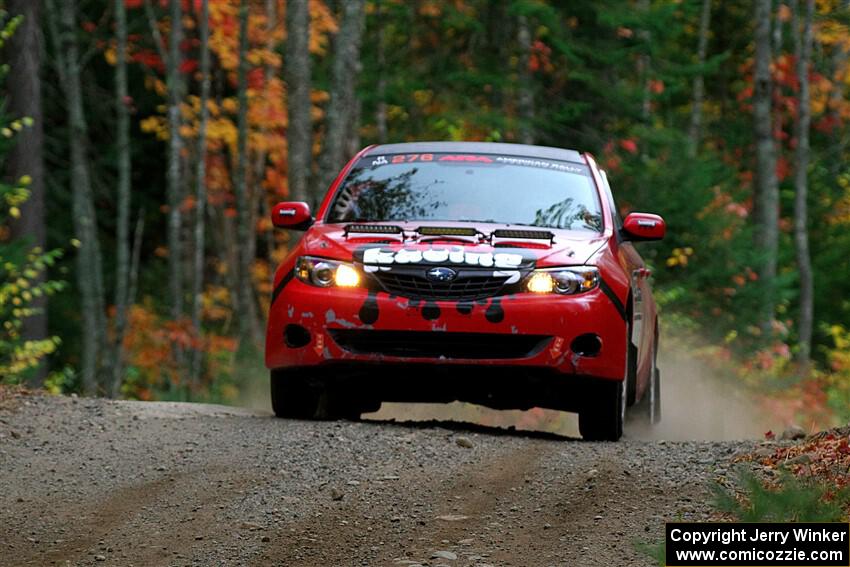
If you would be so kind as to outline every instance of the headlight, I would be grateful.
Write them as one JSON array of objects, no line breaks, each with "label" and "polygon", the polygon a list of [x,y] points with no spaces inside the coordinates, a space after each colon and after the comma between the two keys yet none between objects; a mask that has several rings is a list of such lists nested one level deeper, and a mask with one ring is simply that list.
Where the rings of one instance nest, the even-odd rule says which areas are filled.
[{"label": "headlight", "polygon": [[590,291],[598,287],[600,279],[598,269],[590,266],[554,268],[535,270],[526,280],[526,287],[528,291],[535,293],[556,293],[564,295],[572,295]]},{"label": "headlight", "polygon": [[304,256],[297,259],[295,270],[295,274],[298,279],[305,283],[319,287],[357,287],[360,282],[360,275],[357,269],[349,264],[341,262]]}]

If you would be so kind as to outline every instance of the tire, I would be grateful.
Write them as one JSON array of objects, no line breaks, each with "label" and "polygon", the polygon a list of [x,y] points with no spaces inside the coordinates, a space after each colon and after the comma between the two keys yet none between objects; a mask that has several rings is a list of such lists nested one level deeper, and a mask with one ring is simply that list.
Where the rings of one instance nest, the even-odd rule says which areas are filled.
[{"label": "tire", "polygon": [[625,414],[627,381],[604,381],[600,380],[591,384],[583,407],[579,413],[579,430],[584,440],[589,441],[617,441],[622,437]]},{"label": "tire", "polygon": [[633,307],[630,300],[627,314],[626,335],[627,354],[626,367],[627,372],[626,375],[626,396],[627,394],[626,403],[627,407],[632,407],[636,402],[637,371],[638,357],[638,349],[632,342],[632,326],[631,321],[632,319]]},{"label": "tire", "polygon": [[636,400],[637,372],[637,365],[638,349],[631,343],[631,333],[630,326],[627,326],[627,374],[626,378],[627,384],[626,388],[627,400],[627,406],[631,407],[635,404]]},{"label": "tire", "polygon": [[332,383],[310,379],[299,370],[277,370],[271,372],[271,400],[274,413],[279,418],[325,420],[347,419],[355,422],[366,409],[366,403],[358,397],[356,393]]},{"label": "tire", "polygon": [[649,425],[657,425],[661,420],[661,394],[660,371],[657,365],[658,336],[656,331],[655,345],[650,372],[650,380],[649,387],[637,404],[640,409],[640,413]]},{"label": "tire", "polygon": [[306,379],[300,372],[291,370],[273,370],[270,375],[272,408],[276,417],[296,419],[315,419],[318,413],[321,396],[321,390],[310,385]]}]

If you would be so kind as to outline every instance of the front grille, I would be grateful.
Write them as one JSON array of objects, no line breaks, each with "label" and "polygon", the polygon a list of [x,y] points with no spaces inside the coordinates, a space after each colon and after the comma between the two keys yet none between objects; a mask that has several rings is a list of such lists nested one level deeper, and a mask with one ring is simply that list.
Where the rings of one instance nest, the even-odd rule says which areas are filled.
[{"label": "front grille", "polygon": [[434,331],[386,331],[339,329],[333,329],[328,331],[336,343],[345,350],[357,354],[379,354],[388,356],[456,359],[518,359],[533,356],[543,349],[551,337],[540,335],[523,335],[484,333],[461,333]]},{"label": "front grille", "polygon": [[431,281],[425,277],[424,270],[420,273],[412,272],[386,271],[373,274],[385,291],[391,294],[412,299],[424,300],[455,301],[471,301],[488,298],[499,294],[508,279],[506,276],[494,276],[492,271],[483,271],[479,273],[473,271],[461,272],[456,279],[448,282],[439,282]]}]

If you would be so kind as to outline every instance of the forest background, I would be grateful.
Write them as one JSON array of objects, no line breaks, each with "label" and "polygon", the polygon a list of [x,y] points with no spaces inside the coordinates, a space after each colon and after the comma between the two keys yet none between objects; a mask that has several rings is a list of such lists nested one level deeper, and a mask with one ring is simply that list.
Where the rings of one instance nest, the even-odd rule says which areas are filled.
[{"label": "forest background", "polygon": [[345,160],[368,143],[422,140],[479,140],[533,143],[591,151],[607,171],[621,210],[659,212],[668,222],[668,239],[641,249],[653,269],[665,339],[756,393],[768,410],[812,426],[850,420],[850,135],[850,0],[592,0],[4,0],[2,6],[3,78],[0,119],[0,382],[42,386],[51,391],[143,399],[175,399],[234,402],[248,383],[264,375],[260,356],[273,270],[296,235],[272,230],[268,210],[283,199],[317,202]]}]

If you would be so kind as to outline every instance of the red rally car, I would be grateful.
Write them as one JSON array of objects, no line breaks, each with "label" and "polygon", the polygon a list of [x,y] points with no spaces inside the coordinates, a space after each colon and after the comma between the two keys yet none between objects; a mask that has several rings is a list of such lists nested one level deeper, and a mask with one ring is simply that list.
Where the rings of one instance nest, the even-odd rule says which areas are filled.
[{"label": "red rally car", "polygon": [[589,154],[571,150],[515,144],[460,142],[424,142],[370,146],[359,152],[336,177],[314,218],[306,202],[281,202],[272,211],[274,226],[306,231],[276,272],[266,339],[266,365],[271,371],[271,401],[276,416],[299,418],[357,418],[362,412],[375,411],[382,401],[444,402],[462,400],[499,409],[551,408],[579,413],[580,432],[586,440],[616,440],[621,438],[626,407],[639,402],[653,422],[660,417],[659,372],[656,365],[659,325],[649,283],[650,273],[632,243],[663,238],[666,224],[657,214],[633,213],[620,220],[605,173]]}]

